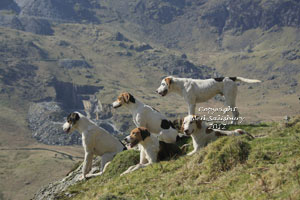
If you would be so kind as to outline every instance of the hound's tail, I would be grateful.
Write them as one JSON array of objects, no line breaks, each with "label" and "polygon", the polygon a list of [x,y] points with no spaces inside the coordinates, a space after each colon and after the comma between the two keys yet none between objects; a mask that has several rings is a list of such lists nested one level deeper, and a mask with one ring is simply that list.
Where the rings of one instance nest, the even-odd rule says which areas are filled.
[{"label": "hound's tail", "polygon": [[221,136],[232,136],[232,135],[236,136],[243,135],[247,135],[252,139],[256,138],[249,133],[241,129],[238,129],[230,131],[219,130],[213,129],[216,133],[217,134],[219,134]]},{"label": "hound's tail", "polygon": [[241,77],[236,77],[236,80],[239,81],[245,82],[248,83],[258,83],[262,81],[254,79],[249,79]]}]

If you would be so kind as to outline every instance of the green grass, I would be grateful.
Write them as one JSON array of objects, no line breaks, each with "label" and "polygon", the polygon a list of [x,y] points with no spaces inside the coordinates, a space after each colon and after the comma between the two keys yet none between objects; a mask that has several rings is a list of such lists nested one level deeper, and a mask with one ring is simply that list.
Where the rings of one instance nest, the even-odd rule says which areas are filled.
[{"label": "green grass", "polygon": [[[257,125],[245,125],[231,128],[243,128],[255,136],[261,136],[254,139],[251,139],[246,136],[232,137],[224,137],[219,139],[192,156],[183,156],[175,160],[160,162],[121,177],[118,175],[138,160],[138,152],[134,151],[125,151],[115,157],[106,173],[101,177],[94,178],[84,182],[79,183],[70,187],[67,192],[74,194],[73,199],[221,199],[300,199],[300,151],[299,147],[300,143],[300,117],[292,120],[289,124],[283,125],[277,123]],[[68,199],[62,193],[58,199]]]}]

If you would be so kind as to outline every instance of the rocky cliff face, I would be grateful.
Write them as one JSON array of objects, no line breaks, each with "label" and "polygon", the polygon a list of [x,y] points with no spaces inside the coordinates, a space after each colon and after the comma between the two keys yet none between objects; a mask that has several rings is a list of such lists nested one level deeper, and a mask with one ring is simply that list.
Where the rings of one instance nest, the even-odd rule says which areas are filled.
[{"label": "rocky cliff face", "polygon": [[194,64],[188,60],[184,54],[181,56],[171,55],[167,55],[167,56],[159,54],[160,53],[145,52],[144,54],[140,55],[137,59],[138,67],[143,68],[146,66],[148,67],[157,68],[164,71],[166,73],[164,74],[172,75],[180,77],[199,78],[201,79],[210,78],[212,73],[214,73],[214,69],[204,65],[199,66]]},{"label": "rocky cliff face", "polygon": [[32,131],[33,137],[42,143],[52,145],[62,145],[81,144],[81,135],[76,133],[72,134],[67,134],[63,132],[62,127],[64,120],[68,113],[62,110],[62,108],[55,102],[43,102],[41,103],[33,103],[30,107],[28,113],[28,121],[29,127]]},{"label": "rocky cliff face", "polygon": [[236,0],[231,0],[229,1],[224,1],[216,6],[209,6],[208,9],[203,9],[205,10],[201,17],[202,19],[206,20],[209,24],[218,28],[221,34],[225,30],[241,31],[241,32],[259,27],[266,30],[271,28],[276,25],[280,27],[283,26],[289,26],[300,27],[300,17],[299,13],[300,9],[300,5],[299,2],[293,1],[257,1],[248,0],[244,1]]},{"label": "rocky cliff face", "polygon": [[91,22],[97,21],[92,10],[89,10],[94,6],[98,5],[90,3],[92,1],[76,0],[67,0],[63,1],[57,0],[42,0],[38,1],[32,0],[19,0],[17,1],[21,8],[20,14],[22,15],[40,17],[49,19],[53,20],[68,21],[76,21],[87,20]]},{"label": "rocky cliff face", "polygon": [[[157,41],[167,41],[166,35],[177,38],[180,35],[185,35],[190,33],[192,27],[203,29],[214,27],[219,34],[229,30],[235,33],[240,33],[247,30],[256,28],[269,29],[275,26],[285,26],[300,27],[300,2],[292,0],[281,1],[279,0],[266,1],[258,0],[227,0],[215,1],[202,0],[197,2],[190,0],[179,1],[163,0],[158,1],[134,0],[125,1],[119,0],[103,1],[100,3],[95,1],[71,0],[62,1],[56,0],[43,0],[39,1],[31,0],[5,0],[0,2],[0,10],[5,10],[21,16],[28,16],[31,20],[46,19],[52,21],[84,23],[100,23],[100,20],[104,22],[118,21],[119,24],[127,21],[137,25],[137,28],[145,34],[153,37],[161,35],[164,39],[157,38]],[[9,27],[17,28],[12,21],[4,18],[3,16],[9,13],[2,13],[2,18],[6,20],[5,24],[10,23]],[[184,34],[175,33],[180,26]],[[40,34],[39,31],[29,31],[35,33]],[[29,26],[23,21],[23,26]],[[4,26],[4,22],[0,25]]]},{"label": "rocky cliff face", "polygon": [[52,101],[48,101],[33,103],[30,105],[28,113],[28,121],[29,127],[32,131],[33,137],[42,143],[52,145],[68,145],[81,144],[81,136],[79,133],[67,134],[62,131],[62,126],[66,119],[66,117],[70,112],[79,111],[97,123],[101,127],[108,131],[110,133],[122,137],[122,133],[115,127],[111,111],[111,105],[101,104],[101,103],[94,94],[100,90],[101,88],[93,86],[83,85],[76,85],[71,83],[56,81],[52,81],[51,85],[53,85],[56,92],[56,97]]},{"label": "rocky cliff face", "polygon": [[0,3],[0,10],[8,10],[12,11],[16,13],[19,13],[20,12],[20,8],[14,0],[2,0]]}]

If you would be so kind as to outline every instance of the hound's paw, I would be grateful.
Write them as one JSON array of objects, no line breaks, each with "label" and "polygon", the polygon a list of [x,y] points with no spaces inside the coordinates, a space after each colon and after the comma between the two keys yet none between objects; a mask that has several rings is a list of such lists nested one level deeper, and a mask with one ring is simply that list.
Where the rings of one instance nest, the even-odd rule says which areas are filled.
[{"label": "hound's paw", "polygon": [[79,181],[83,181],[87,180],[87,177],[85,175],[81,175],[79,179]]},{"label": "hound's paw", "polygon": [[124,172],[119,176],[123,176],[129,173],[129,171],[126,171]]},{"label": "hound's paw", "polygon": [[104,173],[103,172],[99,172],[99,173],[90,174],[86,175],[87,180],[89,178],[90,178],[98,176],[100,176]]},{"label": "hound's paw", "polygon": [[186,155],[190,156],[194,154],[195,153],[197,152],[193,151],[189,153]]}]

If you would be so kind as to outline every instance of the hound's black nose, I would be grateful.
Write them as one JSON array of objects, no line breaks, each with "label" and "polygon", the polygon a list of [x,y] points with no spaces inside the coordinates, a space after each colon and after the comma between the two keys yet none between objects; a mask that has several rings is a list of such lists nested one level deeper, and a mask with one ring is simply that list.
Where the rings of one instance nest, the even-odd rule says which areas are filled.
[{"label": "hound's black nose", "polygon": [[187,136],[189,131],[188,130],[184,130],[184,132]]}]

